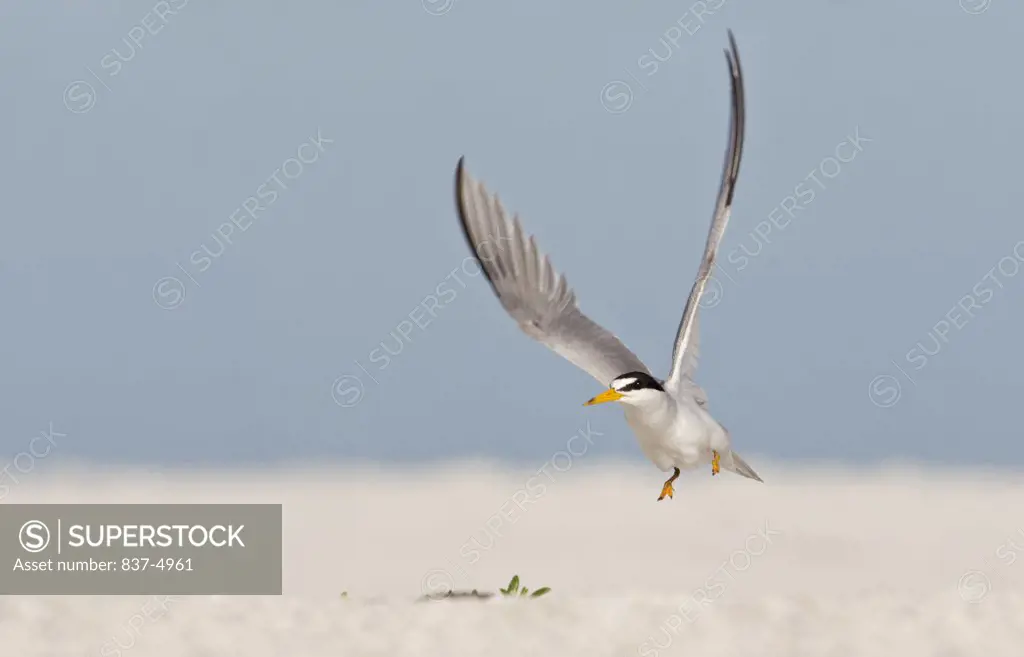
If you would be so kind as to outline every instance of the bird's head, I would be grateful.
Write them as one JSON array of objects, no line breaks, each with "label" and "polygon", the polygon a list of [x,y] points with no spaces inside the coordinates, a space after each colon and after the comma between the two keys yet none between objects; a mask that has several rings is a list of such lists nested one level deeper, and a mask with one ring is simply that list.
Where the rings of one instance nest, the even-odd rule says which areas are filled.
[{"label": "bird's head", "polygon": [[618,401],[626,404],[641,405],[654,400],[665,394],[661,383],[648,374],[641,372],[630,372],[617,377],[611,382],[608,390],[589,400],[585,405],[593,405],[607,402]]}]

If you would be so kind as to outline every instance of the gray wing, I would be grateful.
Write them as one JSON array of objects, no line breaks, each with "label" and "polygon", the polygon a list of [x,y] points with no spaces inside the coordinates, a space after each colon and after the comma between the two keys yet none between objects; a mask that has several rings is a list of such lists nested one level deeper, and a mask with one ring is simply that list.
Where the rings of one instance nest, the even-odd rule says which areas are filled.
[{"label": "gray wing", "polygon": [[728,144],[717,201],[699,271],[685,307],[674,346],[671,370],[665,385],[678,391],[691,390],[700,399],[706,399],[702,390],[693,383],[699,353],[698,320],[699,303],[707,281],[711,274],[718,248],[725,231],[729,219],[735,186],[740,167],[744,136],[745,114],[743,79],[738,52],[731,29],[729,33],[730,50],[725,51],[731,79],[732,102]]},{"label": "gray wing", "polygon": [[564,277],[555,270],[547,257],[538,250],[534,238],[524,233],[517,214],[510,219],[497,196],[489,193],[483,184],[474,180],[464,168],[464,158],[460,158],[456,172],[456,204],[463,232],[487,279],[502,305],[526,334],[544,344],[605,385],[621,374],[637,371],[649,374],[648,369],[617,337],[581,313],[577,306],[575,294]]}]

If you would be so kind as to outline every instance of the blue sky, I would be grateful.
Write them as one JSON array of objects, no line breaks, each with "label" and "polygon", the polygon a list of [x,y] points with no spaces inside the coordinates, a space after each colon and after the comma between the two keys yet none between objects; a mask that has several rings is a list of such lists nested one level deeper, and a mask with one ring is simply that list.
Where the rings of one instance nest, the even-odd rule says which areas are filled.
[{"label": "blue sky", "polygon": [[0,223],[0,462],[16,455],[53,422],[62,457],[106,463],[235,464],[358,458],[394,462],[480,456],[540,463],[589,422],[601,435],[596,454],[642,458],[618,408],[582,406],[601,386],[517,331],[468,257],[453,209],[452,174],[459,156],[521,219],[575,288],[582,309],[621,337],[658,375],[665,375],[677,323],[703,248],[726,141],[729,85],[722,50],[734,30],[745,70],[748,116],[745,156],[718,273],[703,311],[700,381],[740,452],[783,459],[900,460],[1018,464],[1024,461],[1016,411],[1023,392],[1017,345],[1024,314],[1024,230],[1016,198],[1022,94],[1017,84],[1024,7],[1003,0],[759,2],[753,0],[475,3],[464,0],[391,3],[209,3],[190,1],[53,4],[18,1],[0,7],[0,71],[6,92],[0,108],[4,218]]}]

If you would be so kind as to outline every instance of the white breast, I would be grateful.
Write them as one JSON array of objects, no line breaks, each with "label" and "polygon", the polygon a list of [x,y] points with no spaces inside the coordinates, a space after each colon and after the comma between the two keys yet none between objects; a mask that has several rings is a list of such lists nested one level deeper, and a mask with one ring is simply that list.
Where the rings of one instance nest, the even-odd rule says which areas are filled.
[{"label": "white breast", "polygon": [[695,404],[681,404],[666,395],[665,403],[641,407],[624,405],[626,420],[635,434],[644,454],[661,470],[670,471],[675,467],[686,469],[710,463],[713,449],[728,453],[728,434],[704,409]]}]

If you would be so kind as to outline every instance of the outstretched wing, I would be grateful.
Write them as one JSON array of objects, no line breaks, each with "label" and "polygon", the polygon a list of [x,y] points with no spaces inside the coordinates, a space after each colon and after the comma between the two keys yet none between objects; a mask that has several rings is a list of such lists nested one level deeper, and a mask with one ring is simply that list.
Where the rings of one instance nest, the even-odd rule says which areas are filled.
[{"label": "outstretched wing", "polygon": [[702,397],[703,393],[693,382],[699,353],[698,322],[699,303],[708,279],[711,274],[718,248],[725,231],[729,219],[735,186],[739,171],[743,145],[745,114],[743,80],[738,52],[733,34],[729,31],[730,50],[725,51],[731,79],[732,100],[728,147],[726,153],[718,197],[706,244],[697,277],[685,306],[673,350],[671,371],[665,385],[677,391],[693,389],[696,394]]},{"label": "outstretched wing", "polygon": [[456,203],[464,235],[501,304],[526,334],[544,344],[605,385],[621,374],[633,371],[649,373],[645,365],[614,335],[587,317],[578,309],[575,294],[564,277],[555,270],[547,257],[538,250],[534,237],[524,233],[517,215],[510,218],[497,196],[489,193],[483,184],[474,180],[464,168],[464,158],[460,158],[456,172]]}]

